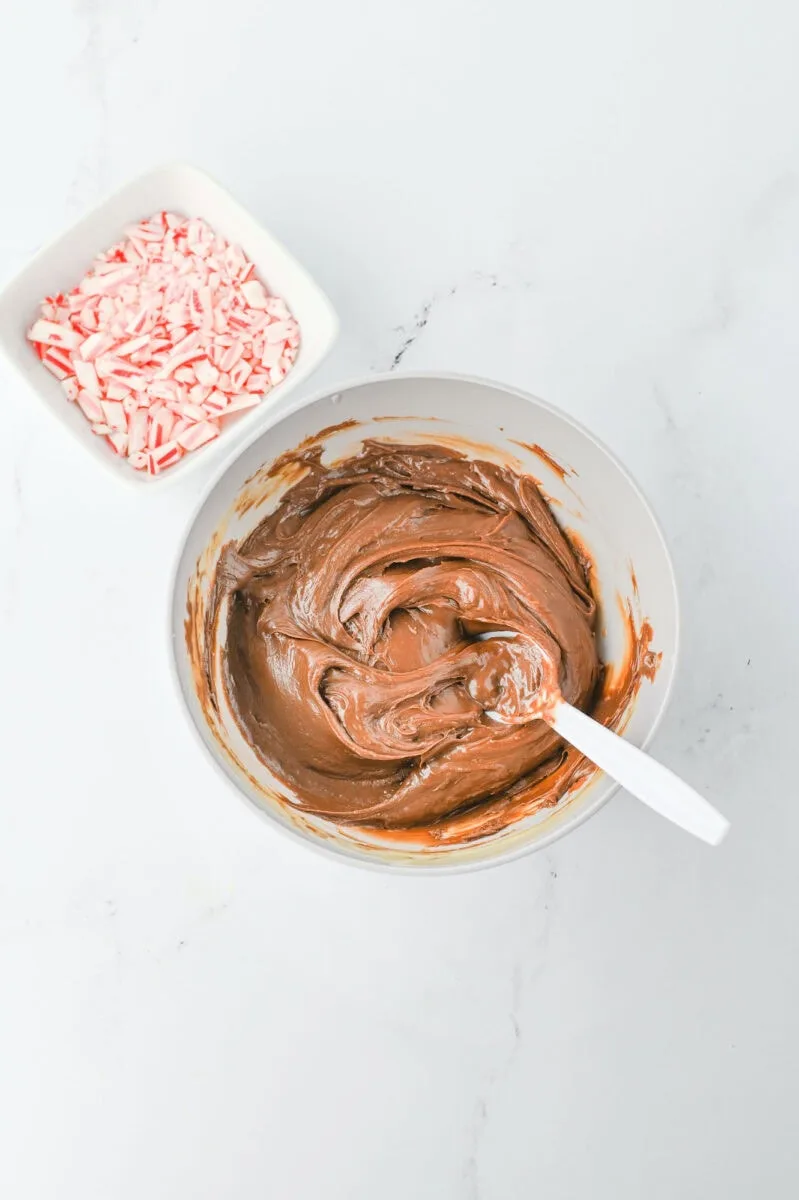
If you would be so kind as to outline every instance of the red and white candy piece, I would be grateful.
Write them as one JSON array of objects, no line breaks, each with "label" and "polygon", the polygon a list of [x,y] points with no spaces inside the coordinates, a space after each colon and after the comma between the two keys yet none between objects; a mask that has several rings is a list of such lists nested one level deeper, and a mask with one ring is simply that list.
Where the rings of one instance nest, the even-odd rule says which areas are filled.
[{"label": "red and white candy piece", "polygon": [[155,476],[220,435],[220,422],[258,404],[283,379],[295,360],[300,340],[299,327],[282,298],[271,296],[241,249],[215,234],[205,221],[163,211],[129,229],[124,240],[99,256],[83,279],[69,292],[46,297],[27,336],[43,365],[61,381],[69,401],[75,402],[97,435],[104,437],[114,454],[125,458],[132,468]]}]

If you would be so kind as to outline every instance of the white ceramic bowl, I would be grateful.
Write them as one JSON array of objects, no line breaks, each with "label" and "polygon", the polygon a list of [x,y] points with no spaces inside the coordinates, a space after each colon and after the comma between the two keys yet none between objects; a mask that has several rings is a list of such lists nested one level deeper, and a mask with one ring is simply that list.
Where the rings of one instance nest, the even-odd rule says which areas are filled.
[{"label": "white ceramic bowl", "polygon": [[[294,257],[220,185],[196,168],[184,165],[160,167],[123,187],[37,255],[0,294],[0,351],[56,418],[101,465],[131,485],[152,487],[183,478],[190,471],[223,456],[245,436],[270,423],[272,409],[318,367],[336,340],[339,322],[328,298]],[[80,410],[67,400],[61,384],[42,366],[25,336],[45,295],[68,290],[78,283],[96,256],[121,239],[126,227],[163,209],[204,218],[215,231],[242,247],[271,291],[285,299],[301,327],[301,342],[294,368],[260,405],[231,417],[219,437],[199,450],[186,455],[173,467],[154,477],[132,469],[126,461],[114,455],[103,439],[94,435]]]},{"label": "white ceramic bowl", "polygon": [[625,714],[624,735],[641,747],[649,741],[664,711],[674,675],[678,638],[678,608],[673,569],[657,521],[631,477],[590,433],[548,405],[509,388],[474,379],[439,375],[385,376],[370,379],[297,404],[223,466],[193,515],[174,573],[170,620],[174,664],[179,691],[195,732],[215,763],[253,807],[276,826],[326,851],[356,862],[402,870],[449,871],[496,863],[545,846],[591,816],[617,790],[613,781],[598,772],[562,799],[557,808],[544,810],[480,841],[447,847],[433,846],[407,835],[399,844],[298,812],[278,797],[288,789],[273,777],[244,742],[228,712],[209,722],[200,695],[185,632],[188,599],[201,611],[209,577],[222,543],[247,534],[280,499],[277,491],[238,515],[235,503],[262,495],[264,489],[247,481],[264,465],[329,427],[353,420],[360,423],[324,436],[325,459],[347,457],[365,435],[417,443],[467,439],[477,444],[473,457],[486,457],[530,472],[554,503],[554,513],[591,554],[599,582],[601,654],[607,663],[620,665],[628,645],[629,626],[621,608],[629,604],[637,625],[648,619],[654,631],[653,649],[663,655],[653,682],[645,679]]}]

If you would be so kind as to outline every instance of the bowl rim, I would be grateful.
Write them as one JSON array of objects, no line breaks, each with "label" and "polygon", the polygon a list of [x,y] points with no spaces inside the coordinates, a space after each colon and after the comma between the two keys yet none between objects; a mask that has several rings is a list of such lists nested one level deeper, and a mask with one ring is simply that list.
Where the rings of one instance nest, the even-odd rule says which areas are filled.
[{"label": "bowl rim", "polygon": [[500,390],[519,397],[561,419],[589,440],[606,455],[634,491],[648,516],[658,539],[668,568],[674,615],[674,647],[671,672],[658,708],[639,747],[646,750],[659,729],[671,700],[679,666],[681,647],[681,614],[675,569],[667,541],[655,512],[636,480],[605,443],[584,425],[561,409],[520,388],[489,378],[458,372],[429,370],[408,372],[389,371],[361,376],[321,389],[286,406],[270,421],[234,448],[207,481],[190,512],[176,550],[168,581],[167,628],[169,671],[178,704],[195,738],[219,775],[244,804],[280,833],[331,861],[385,874],[422,876],[456,875],[499,867],[545,849],[581,826],[603,808],[622,787],[599,769],[593,780],[608,779],[610,786],[606,794],[598,797],[572,818],[534,842],[521,844],[483,859],[447,862],[406,861],[395,863],[349,851],[345,846],[302,831],[290,823],[284,823],[246,794],[226,771],[201,734],[186,703],[178,669],[174,617],[179,571],[189,539],[202,509],[220,480],[253,443],[284,419],[324,399],[365,386],[399,380],[438,380],[482,386]]},{"label": "bowl rim", "polygon": [[[274,389],[279,395],[271,403],[279,405],[284,388],[290,393],[313,375],[330,353],[339,337],[340,319],[326,292],[307,268],[275,233],[223,184],[204,169],[186,161],[178,160],[155,165],[103,194],[97,202],[87,207],[36,250],[27,260],[0,288],[0,305],[37,265],[45,262],[56,249],[71,238],[76,230],[127,194],[154,178],[171,175],[194,177],[203,186],[209,186],[223,196],[226,203],[246,216],[290,263],[297,277],[302,279],[304,286],[313,292],[325,314],[327,330],[324,342],[314,358],[297,375],[296,368]],[[47,409],[73,442],[82,445],[90,457],[107,476],[112,476],[127,487],[161,490],[182,482],[185,477],[208,463],[218,461],[223,452],[220,445],[225,433],[181,462],[175,471],[168,470],[151,478],[142,479],[139,472],[121,469],[125,466],[112,455],[94,454],[89,440],[60,418],[35,382],[25,375],[7,348],[11,343],[0,325],[0,353],[6,365],[17,380],[36,395],[42,407]],[[229,430],[230,450],[244,447],[251,436],[257,436],[256,417],[267,410],[260,405],[242,415],[253,421],[251,432],[236,434],[236,426]]]}]

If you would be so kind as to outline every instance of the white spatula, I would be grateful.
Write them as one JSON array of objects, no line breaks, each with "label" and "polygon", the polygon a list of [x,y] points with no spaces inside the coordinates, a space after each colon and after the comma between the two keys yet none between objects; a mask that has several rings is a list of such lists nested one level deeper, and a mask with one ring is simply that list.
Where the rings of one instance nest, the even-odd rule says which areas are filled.
[{"label": "white spatula", "polygon": [[730,829],[729,821],[694,789],[670,770],[627,741],[560,698],[542,716],[558,734],[608,774],[630,793],[654,810],[685,830],[709,844],[718,845]]},{"label": "white spatula", "polygon": [[[549,693],[535,715],[546,721],[557,733],[633,795],[662,816],[709,844],[718,845],[729,832],[729,821],[687,783],[647,754],[567,702],[558,694]],[[515,639],[517,635],[513,632],[498,630],[480,634],[480,640]],[[496,719],[501,719],[497,714],[488,713]]]}]

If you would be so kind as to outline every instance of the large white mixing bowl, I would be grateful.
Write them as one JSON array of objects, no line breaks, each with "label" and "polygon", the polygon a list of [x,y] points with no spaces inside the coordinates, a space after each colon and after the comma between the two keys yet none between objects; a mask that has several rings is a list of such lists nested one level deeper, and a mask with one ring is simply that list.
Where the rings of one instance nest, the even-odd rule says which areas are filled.
[{"label": "large white mixing bowl", "polygon": [[539,812],[476,842],[441,845],[425,835],[380,836],[302,813],[285,802],[286,785],[274,778],[244,741],[224,704],[218,717],[203,700],[202,674],[197,668],[207,587],[221,545],[246,535],[278,502],[289,481],[268,480],[262,468],[308,439],[322,435],[326,459],[349,456],[365,436],[413,443],[436,442],[466,450],[473,457],[489,458],[533,475],[551,500],[556,517],[588,553],[594,565],[600,608],[598,627],[601,655],[606,663],[619,666],[629,652],[630,616],[639,630],[648,621],[654,633],[652,648],[662,656],[653,680],[645,679],[625,712],[624,735],[639,747],[647,744],[661,719],[673,683],[678,641],[678,608],[673,570],[660,529],[642,494],[624,469],[590,433],[545,403],[501,385],[455,375],[377,376],[298,403],[279,414],[225,465],[206,491],[193,516],[174,571],[170,621],[174,664],[180,693],[200,742],[222,773],[261,815],[278,827],[327,852],[355,862],[393,869],[451,871],[498,863],[542,847],[571,830],[599,809],[617,789],[613,781],[599,772],[577,786],[554,807]]}]

